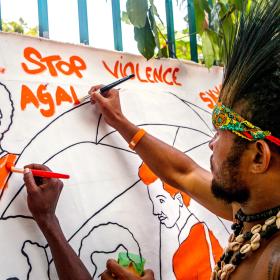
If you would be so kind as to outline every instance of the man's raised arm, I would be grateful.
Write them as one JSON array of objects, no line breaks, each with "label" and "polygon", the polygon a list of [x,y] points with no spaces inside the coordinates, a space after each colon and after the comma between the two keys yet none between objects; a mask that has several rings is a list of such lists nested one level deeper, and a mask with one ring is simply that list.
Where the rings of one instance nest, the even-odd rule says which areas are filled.
[{"label": "man's raised arm", "polygon": [[[135,151],[157,176],[161,178],[165,182],[178,189],[188,194],[194,199],[217,215],[229,220],[233,217],[231,204],[227,204],[215,198],[211,191],[212,174],[195,163],[192,159],[173,147],[163,142],[149,134],[145,133],[135,147]],[[101,111],[106,122],[117,130],[129,144],[139,130],[137,126],[131,123],[123,114],[121,108],[118,90],[112,90],[108,91],[105,97],[94,92],[101,86],[97,86],[90,89],[92,103],[97,104]]]}]

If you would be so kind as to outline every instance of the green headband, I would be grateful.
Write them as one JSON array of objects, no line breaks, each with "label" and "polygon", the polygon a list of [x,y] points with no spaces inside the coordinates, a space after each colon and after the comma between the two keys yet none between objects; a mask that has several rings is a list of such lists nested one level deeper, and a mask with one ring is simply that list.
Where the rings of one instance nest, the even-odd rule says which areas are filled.
[{"label": "green headband", "polygon": [[280,139],[276,138],[277,137],[272,136],[270,131],[264,131],[260,128],[254,125],[230,109],[225,106],[221,103],[217,103],[213,110],[212,119],[213,124],[216,129],[227,130],[231,131],[237,135],[250,141],[254,141],[262,139],[267,139],[272,142],[279,146],[280,146]]}]

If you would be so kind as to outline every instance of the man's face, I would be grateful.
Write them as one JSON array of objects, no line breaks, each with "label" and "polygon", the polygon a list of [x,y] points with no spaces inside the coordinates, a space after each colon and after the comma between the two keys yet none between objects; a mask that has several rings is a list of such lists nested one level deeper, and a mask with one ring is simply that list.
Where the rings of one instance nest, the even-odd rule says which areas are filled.
[{"label": "man's face", "polygon": [[228,203],[234,202],[243,203],[249,200],[250,194],[249,188],[243,178],[244,176],[243,168],[241,164],[246,147],[234,140],[236,136],[232,133],[228,131],[222,131],[218,130],[215,136],[210,143],[209,146],[213,152],[213,155],[211,157],[211,169],[213,176],[211,190],[215,197],[223,200]]},{"label": "man's face", "polygon": [[149,196],[153,204],[153,214],[158,216],[159,221],[163,224],[168,228],[172,228],[176,223],[180,217],[180,209],[183,205],[181,201],[177,198],[176,197],[174,198],[166,191],[164,189],[161,181],[158,179],[153,183],[148,186],[148,190]]}]

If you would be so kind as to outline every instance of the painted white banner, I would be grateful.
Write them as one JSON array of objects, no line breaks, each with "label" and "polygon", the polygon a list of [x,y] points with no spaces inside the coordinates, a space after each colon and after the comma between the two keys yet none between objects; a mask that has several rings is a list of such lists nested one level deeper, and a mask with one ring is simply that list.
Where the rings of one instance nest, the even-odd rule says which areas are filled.
[{"label": "painted white banner", "polygon": [[216,101],[222,76],[222,69],[213,67],[211,71],[195,63],[166,59],[146,61],[143,57],[118,52],[114,52],[17,35],[0,33],[0,140],[1,171],[0,192],[0,279],[58,279],[48,245],[28,211],[22,174],[8,174],[4,164],[8,161],[13,161],[20,167],[33,162],[44,164],[58,172],[71,174],[71,178],[64,182],[65,186],[58,205],[57,214],[66,237],[95,279],[104,271],[107,258],[117,258],[118,252],[127,251],[143,256],[147,261],[145,267],[154,270],[156,279],[168,280],[181,279],[206,279],[228,237],[228,225],[194,201],[164,185],[160,180],[146,183],[145,178],[146,170],[140,168],[142,163],[139,157],[128,148],[127,144],[116,131],[107,125],[96,108],[88,103],[73,106],[75,101],[86,94],[92,85],[109,83],[135,72],[136,78],[120,85],[120,96],[123,110],[128,119],[157,137],[181,150],[208,169],[210,152],[207,144],[213,135],[211,120],[211,110]]}]

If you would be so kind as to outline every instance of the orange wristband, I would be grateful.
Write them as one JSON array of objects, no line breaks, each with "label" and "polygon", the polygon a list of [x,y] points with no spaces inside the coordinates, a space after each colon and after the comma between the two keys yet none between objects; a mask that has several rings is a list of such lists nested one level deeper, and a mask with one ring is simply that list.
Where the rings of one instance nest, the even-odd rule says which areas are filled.
[{"label": "orange wristband", "polygon": [[147,132],[143,129],[139,129],[141,130],[138,130],[136,134],[133,137],[129,144],[129,148],[133,150],[134,150],[136,146],[142,138],[146,133]]}]

